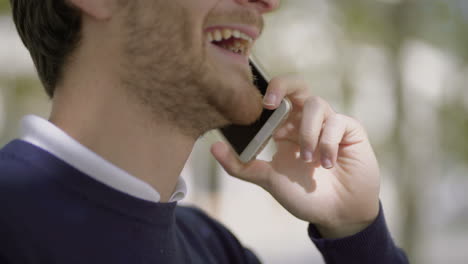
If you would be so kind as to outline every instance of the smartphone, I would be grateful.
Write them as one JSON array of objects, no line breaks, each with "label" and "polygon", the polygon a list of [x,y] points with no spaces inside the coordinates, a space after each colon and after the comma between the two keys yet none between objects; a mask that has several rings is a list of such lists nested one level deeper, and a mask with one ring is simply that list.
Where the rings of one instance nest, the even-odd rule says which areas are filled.
[{"label": "smartphone", "polygon": [[[246,163],[251,161],[256,158],[266,145],[275,131],[287,117],[292,107],[291,102],[287,99],[283,99],[280,106],[275,110],[270,110],[264,109],[259,119],[251,125],[244,126],[240,125],[232,125],[219,129],[220,133],[224,138],[232,147],[237,154],[240,161]],[[265,73],[264,69],[258,61],[254,57],[250,57],[250,63],[254,79],[254,85],[258,88],[262,95],[265,95],[270,79]]]}]

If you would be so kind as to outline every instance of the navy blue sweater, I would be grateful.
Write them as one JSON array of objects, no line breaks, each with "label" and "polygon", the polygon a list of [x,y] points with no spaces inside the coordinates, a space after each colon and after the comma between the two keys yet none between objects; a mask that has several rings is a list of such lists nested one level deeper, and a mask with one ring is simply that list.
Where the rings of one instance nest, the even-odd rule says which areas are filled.
[{"label": "navy blue sweater", "polygon": [[[178,206],[174,203],[155,203],[138,199],[113,189],[91,178],[49,153],[21,140],[16,140],[11,142],[0,151],[0,263],[69,264],[78,263],[82,264],[103,263],[123,264],[162,263],[166,264],[179,263],[207,264],[232,263],[260,263],[257,257],[249,250],[243,247],[235,237],[223,226],[198,209]],[[309,236],[322,253],[327,263],[395,264],[407,263],[406,257],[394,244],[387,230],[382,211],[370,227],[360,233],[348,238],[333,240],[322,239],[313,225],[309,226]]]}]

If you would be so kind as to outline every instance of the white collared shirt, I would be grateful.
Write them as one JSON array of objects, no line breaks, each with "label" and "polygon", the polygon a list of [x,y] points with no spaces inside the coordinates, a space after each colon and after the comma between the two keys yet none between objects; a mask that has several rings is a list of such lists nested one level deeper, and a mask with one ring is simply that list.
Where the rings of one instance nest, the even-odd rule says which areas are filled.
[{"label": "white collared shirt", "polygon": [[[158,203],[160,200],[160,195],[158,191],[145,182],[131,175],[127,172],[106,160],[81,144],[52,123],[40,117],[32,115],[26,115],[21,122],[21,139],[38,147],[52,154],[85,174],[102,183],[117,190],[137,198]],[[175,191],[170,198],[169,202],[174,202],[182,200],[186,195],[187,189],[184,179],[180,177],[176,187]]]}]

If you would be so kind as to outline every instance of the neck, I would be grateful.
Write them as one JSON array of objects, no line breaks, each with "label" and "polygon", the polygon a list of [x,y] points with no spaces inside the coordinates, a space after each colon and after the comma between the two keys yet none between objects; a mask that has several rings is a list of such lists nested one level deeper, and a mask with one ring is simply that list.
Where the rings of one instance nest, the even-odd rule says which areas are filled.
[{"label": "neck", "polygon": [[115,165],[125,170],[132,175],[146,182],[155,188],[161,194],[161,202],[167,202],[175,189],[180,174],[196,140],[180,133],[173,127],[146,113],[135,104],[131,103],[124,95],[117,86],[110,85],[106,86],[101,82],[88,81],[88,83],[79,82],[79,87],[70,83],[58,89],[53,101],[53,106],[50,121],[85,146]]}]

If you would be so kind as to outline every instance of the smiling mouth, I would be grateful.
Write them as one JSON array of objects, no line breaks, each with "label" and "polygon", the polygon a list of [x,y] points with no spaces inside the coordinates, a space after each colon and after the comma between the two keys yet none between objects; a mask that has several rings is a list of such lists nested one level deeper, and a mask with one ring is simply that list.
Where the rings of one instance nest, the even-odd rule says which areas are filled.
[{"label": "smiling mouth", "polygon": [[207,41],[219,47],[238,55],[241,55],[247,57],[250,55],[250,51],[253,45],[254,39],[246,34],[238,30],[226,28],[216,29],[206,33],[206,37]]}]

